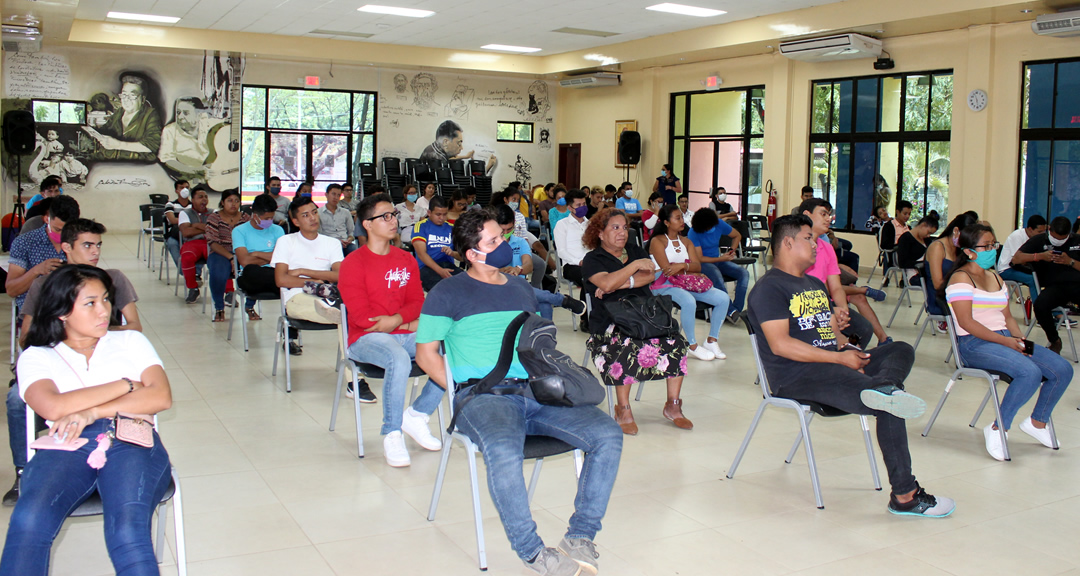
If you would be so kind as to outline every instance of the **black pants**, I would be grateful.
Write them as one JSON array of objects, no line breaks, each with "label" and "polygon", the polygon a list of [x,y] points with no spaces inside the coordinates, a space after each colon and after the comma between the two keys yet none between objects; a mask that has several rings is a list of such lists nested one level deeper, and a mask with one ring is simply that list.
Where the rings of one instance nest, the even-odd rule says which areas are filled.
[{"label": "black pants", "polygon": [[860,400],[860,393],[864,390],[887,384],[902,386],[914,363],[914,349],[906,342],[896,342],[870,349],[870,361],[862,373],[838,364],[814,364],[813,369],[769,379],[779,384],[773,386],[776,396],[823,404],[854,414],[875,416],[878,442],[894,494],[905,494],[915,489],[916,483],[912,472],[905,420],[887,413],[870,409]]},{"label": "black pants", "polygon": [[[420,276],[422,287],[425,292],[429,292],[437,283],[443,279],[439,274],[427,266],[420,269]],[[462,269],[452,265],[439,265],[442,267],[451,271],[452,275],[456,275],[464,271]]]},{"label": "black pants", "polygon": [[858,313],[853,306],[849,308],[849,326],[841,332],[849,338],[853,335],[857,335],[859,340],[858,346],[864,349],[868,349],[874,334],[873,326],[869,321]]},{"label": "black pants", "polygon": [[1059,338],[1056,321],[1053,315],[1053,308],[1064,306],[1070,302],[1080,302],[1080,285],[1061,284],[1052,286],[1043,286],[1039,295],[1033,303],[1033,307],[1036,319],[1039,325],[1045,333],[1050,344],[1055,343]]},{"label": "black pants", "polygon": [[278,294],[279,290],[276,284],[274,268],[255,264],[251,264],[242,269],[240,277],[237,281],[239,288],[249,295],[254,294]]}]

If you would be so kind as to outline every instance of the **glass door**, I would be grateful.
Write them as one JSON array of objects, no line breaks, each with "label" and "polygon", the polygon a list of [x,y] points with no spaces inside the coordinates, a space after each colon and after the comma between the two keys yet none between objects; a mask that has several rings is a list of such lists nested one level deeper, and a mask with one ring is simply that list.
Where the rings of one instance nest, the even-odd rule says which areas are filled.
[{"label": "glass door", "polygon": [[[691,139],[688,168],[684,190],[690,193],[690,208],[695,210],[708,205],[710,192],[717,187],[724,187],[727,193],[727,201],[741,217],[743,206],[743,189],[744,139]],[[760,163],[756,166],[760,171]]]}]

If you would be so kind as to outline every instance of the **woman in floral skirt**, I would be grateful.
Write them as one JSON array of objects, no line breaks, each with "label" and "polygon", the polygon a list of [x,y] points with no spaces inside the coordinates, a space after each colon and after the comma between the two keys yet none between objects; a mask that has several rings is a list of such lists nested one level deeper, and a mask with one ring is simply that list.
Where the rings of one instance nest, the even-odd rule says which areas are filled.
[{"label": "woman in floral skirt", "polygon": [[589,325],[593,332],[586,345],[606,385],[616,386],[617,403],[614,416],[626,435],[634,435],[638,431],[629,402],[631,385],[639,382],[662,379],[667,380],[667,398],[662,415],[681,429],[692,429],[693,423],[682,414],[682,401],[679,396],[684,375],[687,371],[687,341],[679,331],[666,338],[640,340],[621,335],[605,305],[632,295],[651,296],[649,286],[655,279],[654,265],[643,248],[627,244],[628,219],[623,211],[606,207],[590,220],[582,241],[591,250],[582,261],[582,275],[585,280],[585,291],[592,299],[593,305]]}]

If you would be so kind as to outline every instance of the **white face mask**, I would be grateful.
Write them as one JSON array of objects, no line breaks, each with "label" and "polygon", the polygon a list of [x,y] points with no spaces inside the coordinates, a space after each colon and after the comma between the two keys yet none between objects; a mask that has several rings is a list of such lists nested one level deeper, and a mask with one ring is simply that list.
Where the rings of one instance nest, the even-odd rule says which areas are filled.
[{"label": "white face mask", "polygon": [[183,199],[186,199],[190,197],[190,191],[189,189],[185,187],[179,191],[179,197]]},{"label": "white face mask", "polygon": [[1068,235],[1064,238],[1060,239],[1055,238],[1054,236],[1048,233],[1048,237],[1050,242],[1052,246],[1056,247],[1060,247],[1065,245],[1068,240]]},{"label": "white face mask", "polygon": [[727,194],[725,193],[721,193],[716,195],[716,200],[719,202],[726,202]]}]

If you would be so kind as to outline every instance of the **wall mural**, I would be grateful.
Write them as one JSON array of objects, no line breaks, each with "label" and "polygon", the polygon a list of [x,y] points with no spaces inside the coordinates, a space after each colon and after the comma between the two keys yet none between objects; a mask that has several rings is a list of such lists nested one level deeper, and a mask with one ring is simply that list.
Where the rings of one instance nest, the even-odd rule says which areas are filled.
[{"label": "wall mural", "polygon": [[[37,144],[31,157],[22,159],[22,184],[25,191],[35,190],[44,178],[53,174],[64,180],[66,193],[88,189],[105,191],[142,190],[149,192],[172,191],[171,180],[188,179],[193,185],[203,183],[218,191],[239,186],[238,130],[232,129],[231,116],[234,108],[243,64],[241,57],[208,52],[203,58],[201,86],[190,86],[179,91],[164,91],[154,70],[129,68],[117,73],[110,84],[93,93],[55,93],[55,69],[47,85],[32,77],[21,78],[22,88],[14,92],[8,84],[8,92],[25,98],[4,100],[4,110],[22,108],[35,114]],[[24,62],[14,54],[5,54],[5,73]],[[59,117],[50,113],[55,107],[46,101],[60,97],[72,100],[61,105]],[[15,167],[5,154],[5,166],[15,180]],[[62,56],[48,55],[54,64]]]}]

